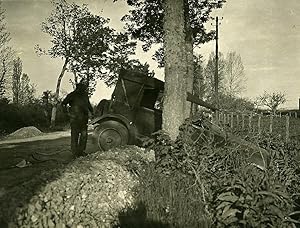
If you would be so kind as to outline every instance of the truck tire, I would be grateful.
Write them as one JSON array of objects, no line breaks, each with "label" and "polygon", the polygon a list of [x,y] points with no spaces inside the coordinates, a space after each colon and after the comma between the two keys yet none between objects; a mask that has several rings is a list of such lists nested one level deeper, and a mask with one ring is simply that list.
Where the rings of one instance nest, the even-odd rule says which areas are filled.
[{"label": "truck tire", "polygon": [[102,122],[95,128],[94,133],[94,139],[98,146],[100,150],[106,151],[110,149],[121,145],[125,145],[128,144],[129,140],[129,134],[128,130],[125,125],[117,121],[113,120],[107,120],[103,122]]}]

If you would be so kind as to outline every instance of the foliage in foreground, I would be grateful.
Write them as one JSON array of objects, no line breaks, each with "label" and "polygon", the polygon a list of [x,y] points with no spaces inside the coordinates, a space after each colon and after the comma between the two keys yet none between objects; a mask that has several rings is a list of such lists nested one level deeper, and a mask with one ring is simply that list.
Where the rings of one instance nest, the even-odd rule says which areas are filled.
[{"label": "foliage in foreground", "polygon": [[150,143],[150,147],[154,149],[156,154],[156,161],[141,178],[143,185],[140,197],[145,202],[149,217],[156,220],[166,222],[175,227],[187,226],[192,227],[295,227],[299,206],[297,205],[300,185],[299,172],[299,162],[295,159],[295,154],[299,148],[298,144],[285,145],[279,140],[263,137],[254,140],[262,146],[266,148],[271,152],[271,161],[267,170],[261,170],[250,163],[249,158],[252,152],[246,148],[241,149],[239,145],[225,141],[217,146],[216,138],[204,131],[197,134],[192,126],[193,121],[189,120],[181,127],[181,133],[176,142],[171,141],[166,134],[160,132],[155,135],[155,139]]}]

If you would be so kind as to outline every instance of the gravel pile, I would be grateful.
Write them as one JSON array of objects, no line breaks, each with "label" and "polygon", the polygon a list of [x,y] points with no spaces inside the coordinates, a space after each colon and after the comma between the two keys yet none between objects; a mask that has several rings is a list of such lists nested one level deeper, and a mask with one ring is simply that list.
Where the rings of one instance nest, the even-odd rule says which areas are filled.
[{"label": "gravel pile", "polygon": [[[128,146],[123,148],[119,148],[106,152],[99,152],[77,159],[71,163],[63,170],[54,170],[41,175],[39,178],[44,181],[44,185],[30,198],[29,202],[14,210],[13,216],[9,219],[11,227],[74,227],[78,228],[85,227],[112,227],[113,224],[118,224],[118,216],[120,212],[129,207],[133,207],[136,190],[138,183],[138,174],[145,163],[151,162],[154,158],[154,151],[147,151],[135,146]],[[27,182],[21,191],[32,191],[32,186]],[[9,208],[1,208],[5,211],[10,211]],[[6,202],[7,206],[15,204]],[[49,181],[53,176],[55,180]],[[15,201],[22,200],[14,198]],[[5,196],[7,198],[12,196]]]},{"label": "gravel pile", "polygon": [[40,130],[33,126],[28,126],[30,127],[25,127],[21,128],[14,132],[7,136],[9,137],[6,138],[11,139],[20,139],[32,137],[41,135],[43,134]]}]

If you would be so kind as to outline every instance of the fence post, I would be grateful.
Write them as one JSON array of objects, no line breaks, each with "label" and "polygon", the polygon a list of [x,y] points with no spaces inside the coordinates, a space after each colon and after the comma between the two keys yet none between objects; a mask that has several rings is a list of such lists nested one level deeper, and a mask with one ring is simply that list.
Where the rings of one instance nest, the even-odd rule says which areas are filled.
[{"label": "fence post", "polygon": [[233,128],[234,122],[234,115],[232,111],[231,116],[231,120],[230,124],[231,128]]},{"label": "fence post", "polygon": [[297,118],[297,112],[295,112],[295,118]]},{"label": "fence post", "polygon": [[289,115],[286,115],[286,143],[290,142],[289,141],[289,119],[290,119]]},{"label": "fence post", "polygon": [[252,112],[249,116],[249,130],[251,133],[252,129]]},{"label": "fence post", "polygon": [[239,122],[239,116],[238,112],[236,116],[237,124],[237,128],[238,130],[240,125]]},{"label": "fence post", "polygon": [[244,130],[245,126],[245,117],[243,113],[242,115],[242,130]]},{"label": "fence post", "polygon": [[273,116],[271,113],[270,117],[270,121],[269,132],[272,133],[273,129]]},{"label": "fence post", "polygon": [[215,115],[215,122],[218,126],[219,124],[219,112],[220,111],[216,110]]},{"label": "fence post", "polygon": [[227,123],[229,126],[230,122],[230,114],[228,112],[227,117]]},{"label": "fence post", "polygon": [[225,126],[226,118],[225,113],[222,113],[222,117],[223,123],[222,122],[223,126]]},{"label": "fence post", "polygon": [[258,134],[261,135],[261,116],[259,113],[258,118]]}]

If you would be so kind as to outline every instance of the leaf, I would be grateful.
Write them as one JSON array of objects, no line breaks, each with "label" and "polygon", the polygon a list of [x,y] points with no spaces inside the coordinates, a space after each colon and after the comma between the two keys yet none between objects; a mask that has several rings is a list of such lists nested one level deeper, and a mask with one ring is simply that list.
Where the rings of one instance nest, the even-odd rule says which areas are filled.
[{"label": "leaf", "polygon": [[300,224],[300,222],[296,220],[291,218],[287,218],[284,222],[292,222],[293,223]]},{"label": "leaf", "polygon": [[280,200],[282,201],[282,199],[277,195],[271,192],[265,191],[259,191],[255,193],[258,195],[267,195]]},{"label": "leaf", "polygon": [[235,202],[240,198],[238,197],[234,194],[235,193],[230,192],[226,192],[221,194],[216,198],[221,201]]},{"label": "leaf", "polygon": [[248,216],[250,212],[250,210],[248,209],[246,209],[243,214],[243,218],[246,219]]},{"label": "leaf", "polygon": [[224,221],[223,222],[227,225],[234,223],[238,221],[238,218],[236,217],[230,217],[228,218]]},{"label": "leaf", "polygon": [[289,199],[289,196],[284,192],[277,190],[275,190],[272,192],[276,193],[276,194],[281,196],[286,199]]},{"label": "leaf", "polygon": [[238,223],[246,225],[247,224],[246,220],[239,220]]},{"label": "leaf", "polygon": [[300,214],[300,211],[295,211],[291,213],[290,212],[289,216],[293,216],[294,215]]},{"label": "leaf", "polygon": [[282,210],[277,207],[273,205],[270,205],[269,208],[272,212],[276,212],[275,213],[279,218],[284,219],[284,214],[283,216]]},{"label": "leaf", "polygon": [[249,201],[252,201],[253,199],[254,198],[249,195],[247,195],[245,199]]},{"label": "leaf", "polygon": [[236,213],[241,212],[240,210],[236,209],[229,209],[225,211],[224,209],[224,211],[221,217],[221,218],[226,219],[230,217],[232,217],[236,215]]},{"label": "leaf", "polygon": [[227,205],[227,207],[226,205],[222,212],[218,213],[217,214],[217,218],[220,220],[224,220],[224,218],[222,217],[224,213],[227,213],[225,212],[229,210],[231,205]]},{"label": "leaf", "polygon": [[218,210],[229,205],[233,205],[229,202],[224,201],[219,205],[217,206],[216,210]]},{"label": "leaf", "polygon": [[226,189],[227,191],[233,189],[240,189],[243,193],[247,191],[246,190],[243,186],[239,185],[234,185],[232,186],[231,186]]}]

